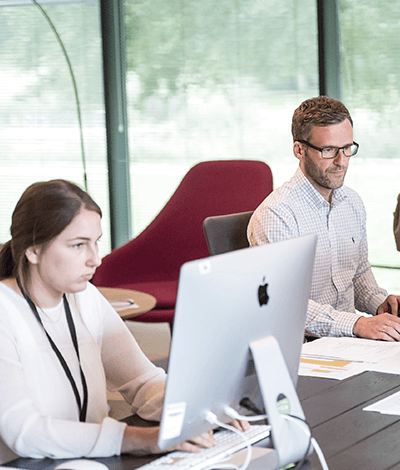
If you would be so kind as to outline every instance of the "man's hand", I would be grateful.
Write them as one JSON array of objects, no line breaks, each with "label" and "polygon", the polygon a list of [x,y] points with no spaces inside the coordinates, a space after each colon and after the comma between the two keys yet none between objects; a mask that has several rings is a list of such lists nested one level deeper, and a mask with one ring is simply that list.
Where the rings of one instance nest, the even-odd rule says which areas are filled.
[{"label": "man's hand", "polygon": [[388,313],[384,313],[371,317],[360,317],[353,326],[353,333],[359,337],[379,340],[392,341],[400,341],[400,318]]},{"label": "man's hand", "polygon": [[387,312],[397,316],[400,311],[399,304],[400,306],[400,296],[390,295],[385,299],[385,301],[378,307],[377,312],[377,314],[381,314]]}]

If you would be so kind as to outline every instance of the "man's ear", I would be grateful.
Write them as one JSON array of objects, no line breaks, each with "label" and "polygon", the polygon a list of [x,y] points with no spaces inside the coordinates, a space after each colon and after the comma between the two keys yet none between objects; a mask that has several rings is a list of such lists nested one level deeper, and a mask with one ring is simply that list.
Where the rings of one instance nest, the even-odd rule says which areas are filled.
[{"label": "man's ear", "polygon": [[38,264],[40,250],[38,247],[32,246],[33,247],[29,247],[25,252],[26,257],[31,264]]},{"label": "man's ear", "polygon": [[296,141],[295,141],[293,145],[293,152],[296,158],[297,158],[300,160],[302,160],[304,156],[305,152],[303,145],[300,142]]}]

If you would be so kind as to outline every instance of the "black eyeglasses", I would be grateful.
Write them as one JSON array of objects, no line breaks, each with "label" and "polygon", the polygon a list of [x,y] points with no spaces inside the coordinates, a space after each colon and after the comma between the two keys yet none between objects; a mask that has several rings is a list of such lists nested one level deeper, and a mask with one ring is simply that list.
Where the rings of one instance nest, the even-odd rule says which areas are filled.
[{"label": "black eyeglasses", "polygon": [[354,142],[350,145],[343,147],[337,147],[329,146],[320,148],[313,145],[307,141],[301,140],[297,141],[308,146],[309,147],[321,152],[321,157],[325,159],[332,159],[336,157],[341,149],[346,157],[353,156],[357,154],[359,147],[358,143]]}]

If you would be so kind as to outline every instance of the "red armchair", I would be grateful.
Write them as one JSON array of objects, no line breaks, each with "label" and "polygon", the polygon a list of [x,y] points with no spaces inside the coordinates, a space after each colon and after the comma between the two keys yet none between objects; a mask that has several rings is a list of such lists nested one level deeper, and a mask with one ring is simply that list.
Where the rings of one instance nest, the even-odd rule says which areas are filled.
[{"label": "red armchair", "polygon": [[226,160],[224,161],[210,161],[199,163],[189,170],[172,196],[161,211],[145,230],[126,244],[114,250],[102,260],[102,264],[97,270],[92,282],[97,286],[127,288],[152,294],[157,300],[156,308],[133,319],[145,322],[173,322],[179,275],[181,265],[188,261],[209,256],[203,230],[203,222],[205,217],[254,210],[273,189],[273,180],[271,170],[265,162],[246,160]]}]

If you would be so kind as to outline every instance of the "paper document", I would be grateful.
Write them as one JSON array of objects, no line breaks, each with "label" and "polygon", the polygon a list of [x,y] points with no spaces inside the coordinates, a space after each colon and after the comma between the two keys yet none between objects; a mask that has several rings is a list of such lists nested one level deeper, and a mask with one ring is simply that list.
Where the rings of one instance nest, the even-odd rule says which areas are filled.
[{"label": "paper document", "polygon": [[114,309],[118,312],[129,309],[134,308],[139,308],[139,305],[135,303],[135,301],[131,299],[126,299],[128,300],[111,300],[110,303]]},{"label": "paper document", "polygon": [[378,363],[371,364],[370,362],[368,365],[368,370],[371,371],[382,372],[387,373],[396,374],[400,375],[400,357],[394,356],[382,361]]},{"label": "paper document", "polygon": [[400,343],[394,342],[389,342],[358,338],[344,337],[337,338],[325,337],[302,345],[302,356],[314,356],[339,359],[351,361],[377,363],[383,360],[400,354]]},{"label": "paper document", "polygon": [[375,371],[400,374],[400,343],[396,343],[349,337],[338,338],[324,337],[302,345],[302,350],[299,371],[299,375],[330,378],[341,380],[368,370]]},{"label": "paper document", "polygon": [[381,400],[373,404],[368,406],[363,409],[365,411],[371,411],[378,412],[382,414],[399,415],[400,417],[400,392],[396,392],[388,397]]},{"label": "paper document", "polygon": [[366,370],[366,365],[362,363],[356,362],[333,359],[323,359],[316,357],[302,357],[300,360],[299,375],[307,376],[331,378],[333,379],[342,380],[346,378],[362,372]]}]

